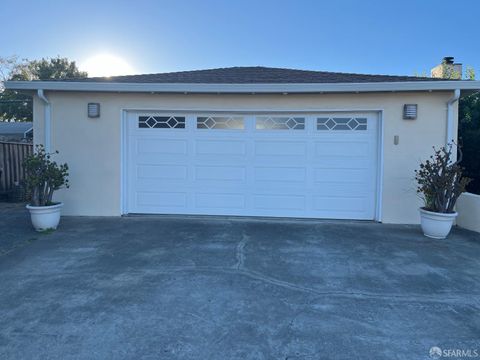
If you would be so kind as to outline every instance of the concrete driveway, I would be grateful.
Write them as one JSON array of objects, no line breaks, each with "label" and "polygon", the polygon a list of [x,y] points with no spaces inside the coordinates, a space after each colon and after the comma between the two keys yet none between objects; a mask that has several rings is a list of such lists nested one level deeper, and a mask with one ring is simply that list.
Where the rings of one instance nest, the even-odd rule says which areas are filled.
[{"label": "concrete driveway", "polygon": [[0,359],[9,359],[382,359],[430,359],[429,351],[434,345],[446,350],[480,350],[480,235],[457,229],[447,241],[430,240],[422,236],[417,226],[396,226],[356,222],[274,221],[152,217],[106,218],[63,218],[59,231],[45,236],[31,231],[26,213],[19,207],[3,205],[0,209],[0,246],[4,247],[0,260]]}]

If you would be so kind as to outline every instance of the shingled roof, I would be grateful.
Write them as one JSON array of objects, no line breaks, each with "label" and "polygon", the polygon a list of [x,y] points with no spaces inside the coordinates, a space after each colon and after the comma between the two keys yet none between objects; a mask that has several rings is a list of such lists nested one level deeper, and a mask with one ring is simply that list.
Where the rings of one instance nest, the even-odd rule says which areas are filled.
[{"label": "shingled roof", "polygon": [[268,84],[309,83],[313,84],[318,83],[361,83],[384,82],[427,81],[446,79],[438,79],[422,77],[410,76],[374,75],[317,71],[312,71],[280,68],[258,67],[231,67],[224,68],[164,73],[105,77],[96,77],[80,79],[73,79],[70,81],[102,82],[121,83],[158,83],[223,84]]},{"label": "shingled roof", "polygon": [[453,90],[472,91],[480,91],[480,81],[464,80],[452,80],[436,78],[409,76],[375,75],[316,71],[261,67],[232,67],[224,68],[164,73],[121,76],[50,80],[16,81],[8,81],[4,83],[7,89],[26,91],[34,90],[39,91],[126,92],[139,93],[143,92],[156,93],[209,93],[216,94],[225,93],[238,94],[242,93],[255,94],[330,93],[404,91],[449,91]]}]

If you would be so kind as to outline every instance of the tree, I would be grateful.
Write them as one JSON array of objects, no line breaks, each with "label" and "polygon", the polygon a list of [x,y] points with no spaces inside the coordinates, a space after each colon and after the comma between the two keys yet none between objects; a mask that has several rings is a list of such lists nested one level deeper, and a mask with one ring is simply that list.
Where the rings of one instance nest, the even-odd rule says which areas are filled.
[{"label": "tree", "polygon": [[[463,165],[465,169],[465,175],[473,180],[468,186],[466,190],[480,195],[480,106],[480,93],[477,92],[466,96],[462,96],[459,101],[459,144],[461,145],[463,154]],[[465,72],[464,79],[469,80],[475,80],[475,70],[471,67],[467,66]],[[450,78],[447,73],[443,77]]]},{"label": "tree", "polygon": [[[464,175],[474,180],[467,185],[467,191],[480,194],[480,104],[480,94],[479,92],[461,97],[459,101],[459,127],[458,131],[459,143],[462,149],[463,155],[463,159],[462,166],[465,168]],[[462,74],[455,73],[453,66],[445,66],[443,73],[443,77],[449,79],[455,79],[462,78]],[[463,79],[468,80],[475,80],[475,70],[471,67],[467,65]]]},{"label": "tree", "polygon": [[9,57],[0,57],[0,91],[3,91],[4,87],[3,86],[3,82],[7,80],[9,75],[10,74],[17,63],[17,57],[15,56],[11,56]]},{"label": "tree", "polygon": [[473,179],[473,181],[467,186],[467,190],[480,195],[480,94],[479,92],[466,96],[460,98],[459,107],[459,140],[461,145],[462,145],[464,156],[463,166],[465,167],[465,175]]},{"label": "tree", "polygon": [[40,60],[26,61],[22,63],[18,64],[14,67],[10,77],[10,80],[20,81],[60,79],[70,79],[87,77],[87,73],[79,70],[76,65],[75,61],[71,61],[66,58],[57,57],[55,58],[43,58]]},{"label": "tree", "polygon": [[[59,56],[55,58],[43,58],[40,60],[26,60],[18,61],[18,57],[14,57],[0,58],[0,71],[1,81],[9,80],[20,81],[82,78],[87,77],[87,73],[80,71],[77,67],[75,62]],[[7,90],[0,86],[0,120],[7,121],[31,121],[33,116],[32,96],[11,90]]]}]

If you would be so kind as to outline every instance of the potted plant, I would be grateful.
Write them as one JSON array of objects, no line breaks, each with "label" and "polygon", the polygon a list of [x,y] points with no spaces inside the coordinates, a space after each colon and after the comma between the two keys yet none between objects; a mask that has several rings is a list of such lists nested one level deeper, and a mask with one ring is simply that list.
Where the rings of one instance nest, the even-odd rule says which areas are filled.
[{"label": "potted plant", "polygon": [[434,153],[429,159],[420,164],[419,170],[415,170],[415,178],[418,184],[417,190],[424,202],[424,207],[420,208],[421,226],[425,236],[438,239],[442,239],[446,238],[450,231],[457,214],[454,209],[457,199],[465,189],[471,179],[463,176],[463,169],[459,164],[462,159],[462,153],[460,148],[458,148],[458,159],[453,162],[453,149],[455,144],[451,143],[446,146],[438,150],[434,148]]},{"label": "potted plant", "polygon": [[32,224],[36,231],[55,230],[60,222],[60,214],[63,203],[53,202],[53,195],[55,191],[63,187],[69,188],[68,177],[68,164],[58,164],[50,158],[52,154],[47,153],[42,145],[37,145],[34,153],[25,159],[24,164],[26,175],[25,184],[31,195],[31,202],[26,207],[30,212]]}]

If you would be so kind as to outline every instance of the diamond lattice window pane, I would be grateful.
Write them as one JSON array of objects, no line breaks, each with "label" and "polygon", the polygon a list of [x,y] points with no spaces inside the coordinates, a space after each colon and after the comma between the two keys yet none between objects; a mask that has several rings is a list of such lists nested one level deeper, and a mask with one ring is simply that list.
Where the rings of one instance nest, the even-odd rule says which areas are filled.
[{"label": "diamond lattice window pane", "polygon": [[348,123],[349,128],[352,130],[354,130],[358,125],[358,123],[356,119],[352,118]]},{"label": "diamond lattice window pane", "polygon": [[321,130],[323,131],[327,130],[354,131],[363,130],[367,130],[367,118],[338,118],[332,117],[328,118],[317,118],[317,130]]},{"label": "diamond lattice window pane", "polygon": [[214,127],[216,123],[215,122],[212,118],[207,118],[204,123],[205,123],[206,127],[211,129],[212,128]]},{"label": "diamond lattice window pane", "polygon": [[329,119],[326,123],[326,125],[328,128],[329,129],[334,129],[336,125],[336,123],[333,119]]},{"label": "diamond lattice window pane", "polygon": [[147,121],[149,117],[145,116],[140,116],[139,119],[138,124],[139,128],[149,128],[148,124],[145,122]]},{"label": "diamond lattice window pane", "polygon": [[166,123],[172,128],[175,128],[173,127],[177,126],[178,122],[176,119],[177,118],[171,117],[172,118],[168,119]]},{"label": "diamond lattice window pane", "polygon": [[244,129],[244,121],[243,117],[214,116],[216,117],[197,117],[197,129],[215,129],[236,130],[240,130]]},{"label": "diamond lattice window pane", "polygon": [[170,129],[185,129],[185,117],[173,116],[140,116],[138,122],[139,128],[149,128]]},{"label": "diamond lattice window pane", "polygon": [[256,117],[256,129],[259,130],[301,130],[305,129],[305,118],[299,117]]},{"label": "diamond lattice window pane", "polygon": [[155,127],[157,123],[157,122],[154,117],[150,117],[146,122],[147,125],[151,128]]},{"label": "diamond lattice window pane", "polygon": [[229,129],[244,129],[244,122],[243,118],[237,117],[233,117],[235,118],[231,118],[227,121],[227,125]]}]

